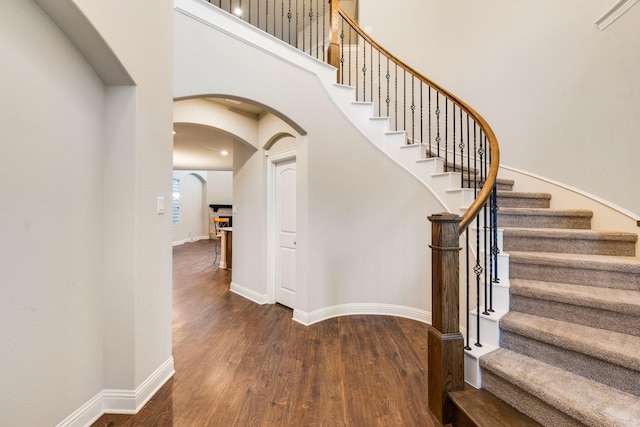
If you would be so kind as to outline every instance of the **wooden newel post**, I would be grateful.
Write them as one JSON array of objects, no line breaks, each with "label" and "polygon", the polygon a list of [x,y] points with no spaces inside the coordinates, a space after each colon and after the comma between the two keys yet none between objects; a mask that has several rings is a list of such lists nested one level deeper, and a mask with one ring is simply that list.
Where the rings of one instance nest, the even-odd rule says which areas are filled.
[{"label": "wooden newel post", "polygon": [[327,59],[328,63],[338,69],[337,76],[337,83],[341,83],[340,78],[340,56],[339,33],[339,23],[340,17],[339,13],[340,9],[339,0],[330,0],[330,29],[331,41],[329,46]]},{"label": "wooden newel post", "polygon": [[459,330],[459,250],[459,228],[460,216],[448,213],[441,213],[428,217],[432,224],[432,303],[432,323],[428,332],[428,402],[430,411],[444,424],[451,423],[452,408],[447,396],[449,392],[464,389],[464,340]]}]

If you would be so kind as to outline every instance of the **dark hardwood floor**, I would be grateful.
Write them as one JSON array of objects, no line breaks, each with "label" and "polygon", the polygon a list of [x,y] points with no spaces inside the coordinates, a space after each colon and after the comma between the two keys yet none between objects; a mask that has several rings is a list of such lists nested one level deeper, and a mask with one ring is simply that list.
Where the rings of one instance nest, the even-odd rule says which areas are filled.
[{"label": "dark hardwood floor", "polygon": [[213,265],[215,244],[206,240],[175,247],[173,265],[173,353],[176,373],[137,415],[103,415],[92,427],[141,426],[348,426],[358,427],[381,426],[440,426],[427,407],[427,325],[406,319],[380,316],[349,316],[330,320],[306,327],[292,321],[292,310],[279,305],[258,305],[229,291],[230,273]]},{"label": "dark hardwood floor", "polygon": [[173,352],[176,374],[147,404],[137,415],[104,415],[93,425],[97,427],[119,426],[438,426],[427,409],[426,324],[400,318],[365,316],[352,316],[330,320],[307,327],[292,321],[292,310],[279,305],[258,305],[229,291],[230,272],[213,267],[214,242],[200,242],[174,247],[173,334]]}]

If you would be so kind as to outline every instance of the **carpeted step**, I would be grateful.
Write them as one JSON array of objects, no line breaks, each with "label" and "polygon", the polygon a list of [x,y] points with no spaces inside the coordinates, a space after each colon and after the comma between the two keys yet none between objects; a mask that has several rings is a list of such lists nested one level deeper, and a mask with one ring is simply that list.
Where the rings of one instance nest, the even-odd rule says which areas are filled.
[{"label": "carpeted step", "polygon": [[527,356],[631,394],[640,396],[640,337],[605,330],[513,311],[500,318],[501,335],[500,342],[502,347]]},{"label": "carpeted step", "polygon": [[482,377],[483,387],[496,396],[545,426],[630,426],[637,425],[637,421],[640,417],[640,398],[597,382],[566,371],[524,355],[505,349],[499,349],[482,357],[480,363],[483,370]]},{"label": "carpeted step", "polygon": [[541,281],[621,289],[640,291],[640,258],[595,255],[526,252],[510,251],[509,256],[510,279],[530,279],[534,278]]},{"label": "carpeted step", "polygon": [[637,234],[621,232],[611,232],[588,230],[557,229],[521,228],[504,228],[504,251],[551,252],[602,255],[627,256],[635,256],[635,248],[638,238]]},{"label": "carpeted step", "polygon": [[608,330],[631,335],[640,336],[640,292],[637,291],[586,286],[518,279],[511,279],[510,284],[510,310]]},{"label": "carpeted step", "polygon": [[[498,191],[511,191],[514,184],[514,180],[498,178],[496,180],[496,187]],[[469,176],[466,172],[463,176],[463,188],[474,188],[474,182],[479,177]],[[475,185],[479,187],[479,183],[476,183]]]},{"label": "carpeted step", "polygon": [[499,207],[541,208],[549,208],[550,204],[551,195],[547,193],[516,192],[512,191],[497,191],[497,203]]},{"label": "carpeted step", "polygon": [[593,211],[583,210],[557,210],[546,208],[513,208],[503,207],[498,210],[498,223],[500,228],[508,227],[547,228],[591,229],[591,219],[593,215]]}]

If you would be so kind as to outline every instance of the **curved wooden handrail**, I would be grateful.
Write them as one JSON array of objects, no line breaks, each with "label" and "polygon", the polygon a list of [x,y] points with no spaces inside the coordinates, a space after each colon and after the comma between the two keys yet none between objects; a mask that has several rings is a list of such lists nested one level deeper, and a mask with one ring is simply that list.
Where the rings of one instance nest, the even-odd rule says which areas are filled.
[{"label": "curved wooden handrail", "polygon": [[[494,132],[484,118],[471,107],[451,92],[429,79],[396,57],[366,34],[361,28],[337,3],[332,1],[332,7],[336,8],[339,14],[356,32],[361,37],[406,71],[444,95],[464,111],[476,121],[486,136],[490,146],[491,152],[491,161],[485,183],[473,202],[463,215],[459,225],[460,233],[464,231],[478,214],[489,198],[496,181],[499,167],[500,155],[498,142]],[[333,31],[332,37],[337,38],[337,20],[332,20],[331,27]]]}]

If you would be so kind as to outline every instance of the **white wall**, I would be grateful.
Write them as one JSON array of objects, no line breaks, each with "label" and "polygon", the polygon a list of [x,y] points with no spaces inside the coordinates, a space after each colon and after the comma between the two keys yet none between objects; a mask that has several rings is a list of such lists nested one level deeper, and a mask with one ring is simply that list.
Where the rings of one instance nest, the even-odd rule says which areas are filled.
[{"label": "white wall", "polygon": [[3,3],[0,18],[0,67],[4,70],[0,85],[0,195],[0,341],[0,364],[3,370],[0,385],[0,424],[18,426],[55,424],[103,388],[103,352],[102,333],[105,320],[102,310],[104,288],[103,271],[103,195],[104,175],[102,162],[105,96],[103,83],[70,42],[40,8],[30,1],[9,0]]},{"label": "white wall", "polygon": [[616,1],[574,0],[560,2],[551,0],[515,2],[506,0],[445,2],[429,0],[399,0],[391,6],[383,0],[360,0],[359,5],[360,26],[372,28],[372,37],[410,65],[458,95],[485,116],[495,131],[501,144],[503,164],[583,190],[640,216],[640,198],[635,196],[635,185],[640,180],[638,136],[640,129],[637,113],[640,108],[640,9],[637,5],[603,32],[593,23]]},{"label": "white wall", "polygon": [[[136,2],[95,2],[88,0],[41,0],[35,1],[7,0],[0,15],[0,43],[2,68],[0,118],[0,225],[3,237],[0,246],[0,364],[5,367],[0,388],[0,423],[13,426],[56,425],[71,415],[78,425],[86,424],[107,409],[134,410],[172,373],[171,348],[171,215],[156,215],[156,196],[171,200],[171,104],[172,6],[147,0]],[[106,391],[123,398],[119,401],[105,401]]]},{"label": "white wall", "polygon": [[[232,171],[207,171],[207,205],[212,204],[224,204],[231,205],[233,200],[233,194],[232,187],[233,175]],[[228,215],[232,212],[228,211]]]},{"label": "white wall", "polygon": [[[156,215],[157,196],[165,197],[165,212],[170,212],[172,163],[172,5],[166,2],[160,3],[151,0],[99,2],[88,0],[75,0],[76,4],[105,40],[135,82],[135,91],[130,100],[128,116],[133,122],[122,128],[124,112],[114,108],[109,131],[122,138],[110,142],[118,153],[109,160],[106,190],[110,195],[108,216],[105,221],[105,229],[111,239],[105,246],[107,303],[105,311],[107,316],[105,338],[105,388],[112,389],[137,390],[143,398],[150,390],[138,389],[148,379],[171,360],[171,214]],[[131,179],[126,183],[129,191],[119,194],[115,190],[121,187],[119,180],[120,173]],[[133,251],[132,255],[123,260],[130,267],[116,275],[122,258],[121,253]],[[126,223],[115,222],[121,215],[128,218]],[[126,324],[116,325],[115,319],[127,319]],[[171,365],[161,376],[173,370]],[[137,398],[135,404],[143,403]],[[130,311],[122,313],[128,306]]]},{"label": "white wall", "polygon": [[184,171],[173,171],[173,177],[180,179],[179,220],[179,224],[173,224],[173,244],[187,242],[192,242],[204,237],[208,239],[208,215],[207,192],[206,172]]},{"label": "white wall", "polygon": [[204,238],[209,238],[210,218],[221,215],[231,215],[231,208],[220,208],[214,213],[208,205],[215,204],[222,204],[231,205],[233,200],[232,195],[233,175],[232,171],[173,171],[173,177],[180,179],[180,215],[179,224],[173,224],[172,240],[174,245],[190,242]]},{"label": "white wall", "polygon": [[[428,248],[431,230],[426,216],[443,209],[428,190],[374,147],[342,114],[328,96],[322,79],[335,77],[335,72],[311,59],[301,57],[284,45],[255,47],[240,40],[245,36],[257,44],[278,42],[249,34],[253,31],[239,23],[228,23],[206,4],[186,0],[177,2],[178,7],[185,7],[216,23],[210,27],[178,11],[175,16],[175,61],[174,96],[179,98],[213,94],[229,94],[268,106],[296,130],[296,146],[298,173],[297,287],[296,310],[300,319],[314,320],[333,308],[345,305],[379,306],[394,305],[413,308],[424,313],[430,311],[430,258]],[[247,295],[266,300],[266,161],[263,146],[273,141],[260,137],[259,151],[234,149],[234,205],[238,204],[238,214],[234,214],[234,254],[233,281]],[[219,30],[213,27],[217,24],[231,26]],[[208,55],[213,45],[216,55]]]}]

